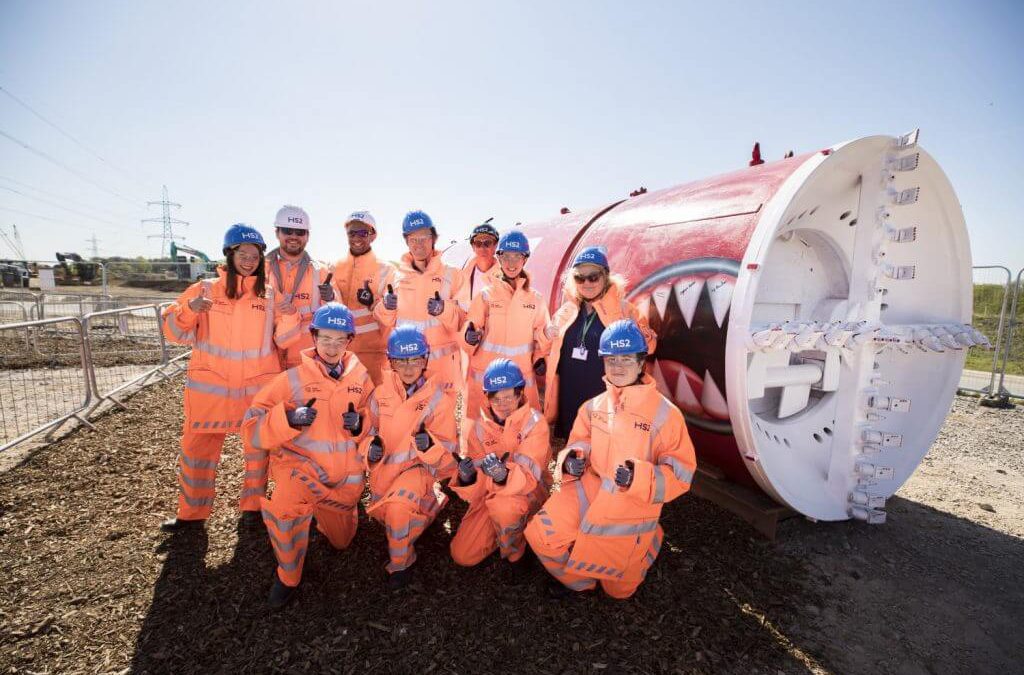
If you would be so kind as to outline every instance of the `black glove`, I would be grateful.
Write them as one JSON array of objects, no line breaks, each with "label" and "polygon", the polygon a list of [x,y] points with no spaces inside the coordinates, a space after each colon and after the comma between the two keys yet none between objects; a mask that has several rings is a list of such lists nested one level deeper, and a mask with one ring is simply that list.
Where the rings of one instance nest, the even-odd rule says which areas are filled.
[{"label": "black glove", "polygon": [[458,474],[460,485],[470,485],[474,483],[476,479],[476,470],[472,458],[460,458],[457,454],[452,453],[458,462]]},{"label": "black glove", "polygon": [[368,308],[372,306],[374,302],[374,295],[371,289],[369,280],[367,280],[362,288],[357,291],[356,296],[357,302],[367,307]]},{"label": "black glove", "polygon": [[318,285],[319,294],[322,302],[326,303],[328,302],[332,302],[335,298],[334,290],[330,283],[333,276],[333,272],[330,272],[327,276],[322,284]]},{"label": "black glove", "polygon": [[434,444],[425,428],[425,423],[421,423],[420,427],[416,434],[414,434],[414,440],[416,448],[420,452],[425,452]]},{"label": "black glove", "polygon": [[362,416],[356,411],[352,402],[349,402],[348,411],[342,414],[343,428],[349,431],[354,436],[361,434],[362,424]]},{"label": "black glove", "polygon": [[469,322],[465,332],[465,341],[471,346],[476,346],[481,342],[483,334],[482,332],[475,329],[473,322]]},{"label": "black glove", "polygon": [[546,374],[546,358],[539,358],[533,365],[533,369],[535,374],[539,377],[544,377]]},{"label": "black glove", "polygon": [[368,448],[367,458],[370,463],[376,463],[382,459],[384,451],[382,439],[378,436],[374,436]]},{"label": "black glove", "polygon": [[385,309],[392,311],[397,310],[398,302],[398,298],[393,289],[392,284],[387,284],[387,292],[384,296],[383,301]]},{"label": "black glove", "polygon": [[495,453],[490,453],[483,458],[481,465],[481,470],[494,481],[499,484],[504,483],[508,476],[508,470],[504,463],[510,454],[506,452],[500,460]]},{"label": "black glove", "polygon": [[435,291],[435,296],[427,301],[427,312],[432,316],[438,316],[444,312],[445,302],[440,296],[438,291]]},{"label": "black glove", "polygon": [[563,463],[563,471],[570,475],[578,478],[583,475],[586,463],[586,459],[583,457],[579,457],[574,454],[568,454]]},{"label": "black glove", "polygon": [[312,407],[316,399],[312,398],[305,405],[292,410],[286,410],[287,423],[293,428],[308,427],[313,423],[317,415],[317,410]]},{"label": "black glove", "polygon": [[615,482],[620,488],[627,489],[631,485],[634,475],[634,465],[632,460],[627,460],[624,464],[617,467],[615,475]]}]

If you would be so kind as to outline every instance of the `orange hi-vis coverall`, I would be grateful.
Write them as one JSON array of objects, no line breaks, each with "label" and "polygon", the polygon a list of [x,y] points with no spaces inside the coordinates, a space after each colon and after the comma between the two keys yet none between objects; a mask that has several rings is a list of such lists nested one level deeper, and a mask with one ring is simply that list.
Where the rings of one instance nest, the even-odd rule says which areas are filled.
[{"label": "orange hi-vis coverall", "polygon": [[[435,251],[425,271],[421,272],[414,267],[411,254],[404,254],[393,285],[398,298],[397,310],[387,310],[382,301],[374,308],[374,315],[388,333],[398,324],[413,324],[423,331],[430,349],[427,371],[428,377],[438,375],[447,395],[454,401],[462,386],[459,334],[469,304],[466,284],[461,270],[443,264],[440,254]],[[431,316],[427,310],[427,303],[437,292],[445,302],[444,311],[438,316]]]},{"label": "orange hi-vis coverall", "polygon": [[[388,572],[393,573],[410,567],[416,560],[414,543],[447,502],[447,497],[439,490],[438,481],[451,477],[457,466],[453,453],[457,447],[456,424],[453,401],[445,394],[444,385],[438,375],[431,377],[409,397],[397,373],[388,368],[383,371],[383,383],[373,391],[369,401],[368,431],[361,445],[361,454],[365,459],[374,436],[379,434],[384,446],[384,456],[379,462],[367,463],[369,471],[370,502],[366,513],[385,525],[389,552]],[[412,437],[423,423],[433,443],[425,452],[418,451]]]},{"label": "orange hi-vis coverall", "polygon": [[[541,294],[530,286],[529,277],[525,271],[514,281],[515,288],[505,281],[499,265],[488,274],[491,281],[471,302],[467,320],[459,334],[460,344],[470,355],[467,383],[466,417],[473,420],[479,417],[481,408],[487,405],[483,389],[483,375],[488,365],[496,358],[506,358],[515,362],[523,374],[526,381],[525,393],[530,407],[540,410],[541,405],[532,363],[547,355],[551,341],[543,333],[550,320],[546,304]],[[483,338],[477,346],[471,346],[465,342],[465,330],[471,321],[477,331],[483,332]]]},{"label": "orange hi-vis coverall", "polygon": [[[277,376],[255,397],[243,423],[243,437],[253,446],[270,452],[270,464],[275,486],[271,499],[261,499],[263,517],[278,564],[277,573],[283,584],[294,587],[299,583],[306,551],[311,518],[316,515],[317,527],[337,550],[349,546],[357,530],[357,506],[365,484],[364,464],[358,452],[359,439],[343,428],[342,416],[351,402],[363,416],[373,383],[355,354],[346,351],[340,361],[342,372],[337,381],[331,377],[324,363],[317,359],[315,348],[302,352],[300,365]],[[295,429],[288,424],[287,410],[303,406],[313,397],[317,415],[311,426]]]},{"label": "orange hi-vis coverall", "polygon": [[[657,391],[653,378],[644,374],[641,383],[621,388],[608,384],[606,391],[585,403],[575,421],[568,444],[556,460],[562,488],[553,494],[528,524],[525,537],[547,570],[566,587],[579,591],[593,589],[599,581],[607,594],[619,599],[632,596],[656,558],[664,537],[659,521],[662,505],[688,491],[697,465],[694,452],[681,411]],[[562,473],[563,462],[570,452],[581,453],[588,458],[584,474],[578,479]],[[613,482],[617,467],[631,459],[635,473],[627,490]]]},{"label": "orange hi-vis coverall", "polygon": [[394,284],[395,268],[390,263],[378,260],[372,250],[358,256],[348,255],[336,263],[332,282],[338,294],[338,300],[347,306],[352,312],[355,320],[356,334],[349,346],[367,369],[375,385],[381,384],[381,371],[385,361],[386,334],[373,314],[373,307],[368,308],[357,301],[356,293],[368,283],[374,297],[374,306],[381,303],[388,284]]},{"label": "orange hi-vis coverall", "polygon": [[[301,330],[298,315],[280,315],[275,312],[275,291],[271,288],[266,289],[266,298],[256,298],[253,289],[256,277],[242,277],[239,283],[245,294],[232,300],[226,296],[226,272],[221,269],[217,281],[203,280],[187,288],[177,300],[163,311],[163,329],[166,338],[173,342],[192,346],[184,396],[185,419],[179,461],[179,496],[177,518],[184,520],[208,519],[215,495],[216,468],[226,434],[239,431],[245,413],[252,399],[264,384],[282,370],[279,349],[284,349],[297,339]],[[256,511],[266,490],[267,454],[244,443],[245,470],[240,508],[244,511]],[[195,313],[187,303],[204,293],[214,304],[208,312]]]},{"label": "orange hi-vis coverall", "polygon": [[305,252],[298,261],[292,263],[280,256],[278,248],[266,254],[267,283],[278,291],[278,297],[292,304],[299,314],[302,328],[299,339],[284,352],[284,367],[289,368],[299,364],[301,360],[301,352],[313,346],[312,337],[308,329],[314,313],[323,303],[317,287],[325,281],[328,271],[326,267],[314,260]]},{"label": "orange hi-vis coverall", "polygon": [[551,483],[548,467],[551,457],[548,426],[540,412],[528,405],[523,405],[510,415],[503,427],[486,412],[478,419],[471,422],[467,432],[468,456],[478,468],[484,456],[492,452],[500,458],[508,454],[505,464],[509,472],[503,484],[499,484],[481,471],[477,471],[475,483],[462,486],[456,474],[448,486],[470,505],[450,545],[452,557],[457,564],[467,566],[476,565],[498,548],[502,557],[512,562],[519,560],[525,552],[524,529],[527,521],[547,498]]},{"label": "orange hi-vis coverall", "polygon": [[[578,317],[581,307],[579,300],[569,299],[553,314],[552,323],[557,327],[557,334],[551,341],[546,373],[544,412],[549,423],[554,423],[558,418],[558,389],[559,385],[558,366],[566,333]],[[632,303],[624,299],[624,288],[614,279],[604,295],[592,305],[605,328],[615,321],[622,319],[634,319],[647,341],[647,354],[653,354],[657,344],[657,336],[650,328],[647,320]]]}]

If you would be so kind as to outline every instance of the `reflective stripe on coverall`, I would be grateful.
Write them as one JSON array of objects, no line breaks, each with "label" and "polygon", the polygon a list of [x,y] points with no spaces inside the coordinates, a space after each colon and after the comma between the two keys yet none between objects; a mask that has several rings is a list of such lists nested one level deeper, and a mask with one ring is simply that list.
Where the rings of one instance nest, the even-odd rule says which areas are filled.
[{"label": "reflective stripe on coverall", "polygon": [[[445,389],[445,394],[451,398],[453,405],[457,394],[462,389],[461,362],[458,333],[463,323],[468,306],[467,290],[462,271],[443,264],[439,253],[435,250],[425,272],[414,269],[411,254],[405,254],[396,275],[393,287],[398,297],[398,306],[396,311],[387,310],[382,301],[374,308],[374,315],[387,333],[399,323],[414,324],[424,332],[430,351],[426,374],[430,377],[438,375]],[[427,301],[434,297],[436,291],[445,302],[444,311],[438,316],[431,316],[427,311]]]},{"label": "reflective stripe on coverall", "polygon": [[[277,573],[284,585],[297,586],[301,578],[311,516],[316,515],[318,528],[338,550],[349,545],[357,530],[357,505],[365,483],[364,464],[358,454],[359,439],[343,428],[342,417],[351,402],[363,416],[366,430],[366,404],[372,389],[372,383],[365,369],[354,354],[346,351],[342,356],[343,372],[338,381],[330,377],[324,364],[315,358],[315,348],[302,352],[300,365],[277,376],[255,397],[243,423],[243,437],[253,446],[270,452],[270,462],[275,488],[270,499],[261,499],[262,513],[278,564]],[[301,406],[314,397],[317,415],[312,425],[297,430],[288,424],[286,412]]]},{"label": "reflective stripe on coverall", "polygon": [[[658,391],[652,378],[644,374],[641,384],[620,388],[607,383],[607,391],[588,401],[579,412],[567,445],[557,457],[558,474],[567,455],[576,450],[589,458],[582,478],[560,475],[561,491],[554,493],[527,525],[526,538],[546,569],[569,589],[590,590],[599,581],[607,594],[620,599],[632,596],[656,558],[664,536],[658,522],[663,504],[688,491],[696,468],[694,450],[681,412]],[[614,482],[615,470],[627,460],[634,462],[634,477],[629,489],[620,489]]]},{"label": "reflective stripe on coverall", "polygon": [[[496,358],[506,358],[515,362],[522,372],[526,381],[525,392],[529,406],[541,410],[540,400],[532,364],[540,358],[547,356],[550,341],[543,332],[550,320],[545,301],[539,292],[530,287],[530,279],[526,272],[515,280],[515,291],[504,279],[500,267],[487,275],[492,281],[471,303],[467,319],[459,334],[460,344],[470,355],[467,383],[466,417],[473,420],[479,417],[481,408],[487,405],[482,387],[484,370]],[[476,330],[483,332],[483,338],[475,348],[465,343],[465,331],[471,321]]]},{"label": "reflective stripe on coverall", "polygon": [[503,426],[494,421],[488,412],[468,424],[466,433],[468,454],[478,468],[485,454],[494,453],[500,458],[509,453],[505,463],[509,472],[504,484],[498,484],[479,470],[475,482],[467,486],[461,486],[456,475],[449,484],[450,488],[470,505],[450,545],[453,560],[459,565],[470,566],[478,564],[497,548],[502,558],[514,562],[520,559],[525,551],[523,531],[527,521],[547,498],[551,482],[548,466],[551,458],[548,426],[539,412],[528,405],[523,405],[511,414]]},{"label": "reflective stripe on coverall", "polygon": [[323,283],[328,272],[325,266],[314,260],[305,252],[295,264],[290,263],[280,256],[279,249],[274,249],[266,255],[267,284],[277,290],[279,296],[292,304],[300,315],[301,327],[299,339],[284,352],[284,368],[289,368],[300,364],[302,350],[313,347],[312,337],[308,329],[314,313],[323,304],[317,286]]},{"label": "reflective stripe on coverall", "polygon": [[[356,334],[349,346],[367,369],[375,385],[381,384],[381,371],[384,364],[386,343],[385,332],[373,315],[373,308],[382,301],[388,284],[394,284],[395,268],[390,263],[379,261],[372,250],[360,256],[349,255],[336,262],[332,282],[338,295],[337,299],[351,310],[355,320]],[[368,281],[374,296],[374,306],[368,308],[357,301],[356,294]]]},{"label": "reflective stripe on coverall", "polygon": [[[221,268],[218,280],[203,280],[187,288],[177,300],[163,311],[163,330],[166,338],[173,342],[192,346],[184,395],[185,419],[179,461],[179,496],[177,516],[181,520],[208,519],[214,501],[216,470],[226,433],[237,433],[252,399],[263,385],[281,370],[279,349],[284,349],[298,338],[300,328],[298,315],[277,315],[274,308],[275,295],[273,289],[267,288],[266,298],[257,298],[252,291],[257,278],[252,276],[239,279],[245,294],[232,300],[226,296],[226,272]],[[245,469],[240,509],[246,511],[259,509],[259,498],[265,494],[267,457],[264,451],[253,448],[243,441]],[[204,290],[214,305],[205,313],[194,313],[187,303],[202,294]]]},{"label": "reflective stripe on coverall", "polygon": [[[558,367],[565,334],[575,321],[581,310],[581,304],[578,300],[569,299],[553,314],[552,321],[559,331],[549,346],[549,357],[547,361],[544,413],[549,423],[555,423],[558,417],[558,388],[559,384]],[[630,318],[636,321],[647,342],[647,354],[653,354],[657,344],[657,335],[649,328],[647,317],[641,315],[638,309],[631,303],[623,298],[624,290],[619,282],[615,281],[613,276],[613,281],[604,295],[593,304],[602,323],[606,327],[615,321],[626,318]]]},{"label": "reflective stripe on coverall", "polygon": [[[414,543],[443,507],[448,498],[440,491],[439,481],[451,476],[458,466],[452,454],[457,448],[456,422],[453,402],[445,393],[440,377],[435,375],[409,397],[398,375],[389,368],[384,368],[382,385],[375,389],[369,400],[368,430],[360,449],[364,462],[374,435],[379,435],[384,443],[384,454],[381,460],[369,465],[370,502],[366,513],[385,525],[389,552],[388,573],[409,568],[416,560]],[[434,444],[424,453],[416,449],[413,437],[422,422]]]}]

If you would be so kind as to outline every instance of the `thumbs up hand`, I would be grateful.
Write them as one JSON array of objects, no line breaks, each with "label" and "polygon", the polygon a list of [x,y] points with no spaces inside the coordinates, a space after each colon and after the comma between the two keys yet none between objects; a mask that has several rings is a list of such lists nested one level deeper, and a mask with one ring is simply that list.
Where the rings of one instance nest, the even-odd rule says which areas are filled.
[{"label": "thumbs up hand", "polygon": [[623,464],[617,467],[614,481],[620,488],[625,489],[629,488],[633,480],[634,474],[634,464],[632,460],[626,460]]},{"label": "thumbs up hand", "polygon": [[353,403],[349,402],[347,412],[343,413],[342,418],[343,424],[343,428],[347,430],[354,436],[361,434],[362,424],[362,416],[356,411]]},{"label": "thumbs up hand", "polygon": [[432,316],[439,316],[444,310],[445,302],[441,297],[438,291],[435,291],[435,296],[427,301],[427,312]]},{"label": "thumbs up hand", "polygon": [[313,406],[317,398],[311,398],[305,405],[286,412],[286,418],[289,425],[293,428],[307,427],[312,425],[317,415],[317,411]]},{"label": "thumbs up hand", "polygon": [[471,346],[476,346],[481,342],[483,333],[475,329],[473,322],[472,321],[468,323],[465,333],[465,341]]},{"label": "thumbs up hand", "polygon": [[372,306],[374,302],[374,295],[371,289],[369,280],[366,280],[363,287],[360,288],[356,293],[356,298],[358,303],[368,308]]},{"label": "thumbs up hand", "polygon": [[398,304],[398,297],[395,293],[391,284],[387,284],[387,292],[383,299],[385,309],[392,311],[397,310]]},{"label": "thumbs up hand", "polygon": [[453,456],[458,464],[458,473],[459,483],[464,486],[474,483],[476,478],[476,469],[472,459],[468,457],[462,458],[457,454],[453,452]]},{"label": "thumbs up hand", "polygon": [[508,470],[505,465],[505,461],[509,455],[507,451],[500,460],[493,451],[484,457],[480,469],[496,483],[501,484],[505,482],[508,476]]},{"label": "thumbs up hand", "polygon": [[563,463],[563,469],[564,473],[577,478],[581,477],[583,475],[586,463],[586,459],[574,451],[567,455]]},{"label": "thumbs up hand", "polygon": [[421,423],[420,427],[416,434],[413,436],[416,449],[420,452],[425,452],[434,444],[425,428],[425,423]]},{"label": "thumbs up hand", "polygon": [[380,436],[374,436],[368,448],[367,457],[370,463],[376,463],[382,459],[384,451],[383,442]]},{"label": "thumbs up hand", "polygon": [[321,301],[325,303],[332,302],[335,298],[335,294],[332,286],[331,285],[331,280],[333,276],[333,271],[327,275],[327,276],[322,284],[318,285],[318,290],[320,295]]},{"label": "thumbs up hand", "polygon": [[189,301],[188,305],[193,312],[199,313],[208,312],[213,305],[213,301],[208,296],[208,286],[204,283],[201,287],[201,292],[199,296]]}]

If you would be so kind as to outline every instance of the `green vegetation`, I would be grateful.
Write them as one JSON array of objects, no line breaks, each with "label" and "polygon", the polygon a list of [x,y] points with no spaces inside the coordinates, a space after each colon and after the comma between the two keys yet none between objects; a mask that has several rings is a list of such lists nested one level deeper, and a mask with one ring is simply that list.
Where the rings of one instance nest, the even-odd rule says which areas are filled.
[{"label": "green vegetation", "polygon": [[[985,334],[994,345],[995,343],[1003,297],[1004,286],[996,284],[974,284],[974,302],[973,325]],[[1017,325],[1014,332],[1006,369],[1007,374],[1024,374],[1024,289],[1022,289],[1017,309]],[[994,352],[972,347],[968,353],[965,368],[975,370],[990,371]],[[1004,340],[1008,331],[1010,306],[1012,302],[1012,286],[1011,294],[1007,301],[1007,319],[1004,326]]]}]

